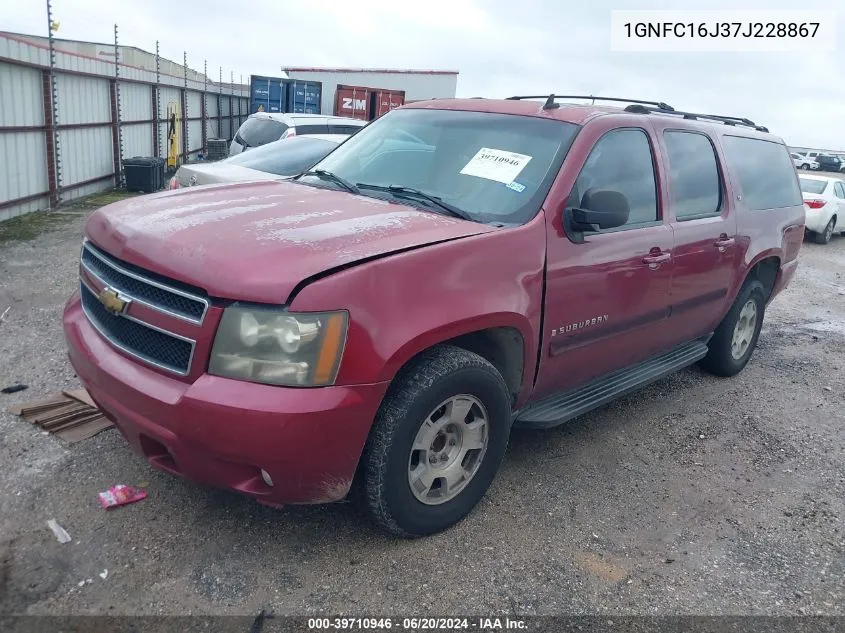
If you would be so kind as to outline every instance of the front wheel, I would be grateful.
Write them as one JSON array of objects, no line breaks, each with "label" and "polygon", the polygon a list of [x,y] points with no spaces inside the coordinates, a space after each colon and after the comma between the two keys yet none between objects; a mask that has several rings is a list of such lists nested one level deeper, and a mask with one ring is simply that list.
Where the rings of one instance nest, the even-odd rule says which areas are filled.
[{"label": "front wheel", "polygon": [[480,500],[490,485],[502,461],[508,441],[511,419],[510,397],[503,378],[493,365],[478,355],[460,348],[444,345],[426,351],[397,376],[377,415],[363,458],[364,489],[368,509],[382,527],[395,534],[403,536],[424,536],[444,530],[464,518]]},{"label": "front wheel", "polygon": [[728,313],[717,328],[708,345],[708,353],[699,364],[704,370],[718,376],[728,377],[739,373],[749,361],[756,345],[762,325],[765,307],[764,285],[755,279],[745,285]]},{"label": "front wheel", "polygon": [[802,164],[801,167],[801,169],[805,170],[809,170],[810,168],[809,164]]}]

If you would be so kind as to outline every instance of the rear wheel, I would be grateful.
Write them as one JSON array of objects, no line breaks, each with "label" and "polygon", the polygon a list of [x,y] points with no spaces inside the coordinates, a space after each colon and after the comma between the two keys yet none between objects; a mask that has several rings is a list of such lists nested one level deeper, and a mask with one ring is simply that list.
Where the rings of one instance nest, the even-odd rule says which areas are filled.
[{"label": "rear wheel", "polygon": [[370,512],[382,527],[395,534],[403,536],[422,536],[442,531],[464,518],[481,499],[495,476],[506,450],[511,422],[510,398],[503,378],[489,362],[476,354],[451,346],[439,346],[424,353],[403,370],[394,382],[378,413],[363,458],[365,497]]},{"label": "rear wheel", "polygon": [[828,223],[822,231],[814,234],[814,240],[819,244],[828,244],[832,238],[836,222],[836,218],[832,217]]},{"label": "rear wheel", "polygon": [[765,297],[762,283],[756,280],[746,283],[730,310],[716,330],[708,345],[709,349],[708,354],[700,363],[703,369],[715,375],[726,377],[732,376],[740,372],[749,361],[757,342],[763,319],[765,307]]}]

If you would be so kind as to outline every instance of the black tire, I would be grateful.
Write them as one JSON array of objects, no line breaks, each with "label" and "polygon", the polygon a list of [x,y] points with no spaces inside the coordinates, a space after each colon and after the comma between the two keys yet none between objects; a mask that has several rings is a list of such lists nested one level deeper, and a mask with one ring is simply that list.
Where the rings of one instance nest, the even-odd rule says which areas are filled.
[{"label": "black tire", "polygon": [[[368,509],[379,525],[393,534],[406,537],[418,537],[440,532],[464,518],[482,498],[494,478],[506,451],[511,425],[511,406],[507,386],[495,367],[479,355],[454,346],[442,345],[426,351],[401,371],[394,381],[378,412],[363,455],[364,496]],[[488,419],[487,449],[475,473],[463,489],[453,498],[438,505],[428,505],[418,500],[412,492],[408,479],[409,460],[414,439],[423,422],[439,404],[458,394],[467,394],[475,397],[485,406]]]},{"label": "black tire", "polygon": [[[763,320],[766,301],[763,284],[757,280],[753,280],[746,283],[726,316],[717,328],[708,345],[709,349],[708,353],[699,364],[708,373],[723,377],[734,376],[742,370],[750,359],[756,346]],[[731,351],[733,334],[743,308],[750,300],[756,303],[757,315],[754,330],[748,347],[742,356],[738,359],[734,357]]]},{"label": "black tire", "polygon": [[810,168],[809,164],[802,164],[800,168],[803,170],[809,170]]},{"label": "black tire", "polygon": [[836,221],[836,219],[832,217],[831,219],[825,227],[822,232],[814,232],[813,237],[814,241],[819,244],[825,245],[829,243],[832,237]]}]

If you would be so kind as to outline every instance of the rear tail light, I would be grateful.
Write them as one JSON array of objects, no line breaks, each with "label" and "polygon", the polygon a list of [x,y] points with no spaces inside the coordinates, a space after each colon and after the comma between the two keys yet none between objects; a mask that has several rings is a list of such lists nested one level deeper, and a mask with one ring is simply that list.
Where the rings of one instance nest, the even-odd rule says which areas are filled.
[{"label": "rear tail light", "polygon": [[822,207],[826,204],[826,201],[822,199],[815,199],[813,200],[805,200],[805,204],[812,209],[818,209]]},{"label": "rear tail light", "polygon": [[171,190],[180,188],[181,186],[176,176],[173,176],[170,180],[169,182],[168,189],[172,189]]}]

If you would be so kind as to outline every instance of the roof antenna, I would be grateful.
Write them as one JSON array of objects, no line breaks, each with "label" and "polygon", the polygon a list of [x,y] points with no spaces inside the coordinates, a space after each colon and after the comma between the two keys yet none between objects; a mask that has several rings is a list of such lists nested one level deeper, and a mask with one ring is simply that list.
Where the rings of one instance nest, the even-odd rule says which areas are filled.
[{"label": "roof antenna", "polygon": [[551,94],[547,99],[543,107],[544,110],[556,109],[560,107],[558,103],[555,102],[555,95]]}]

